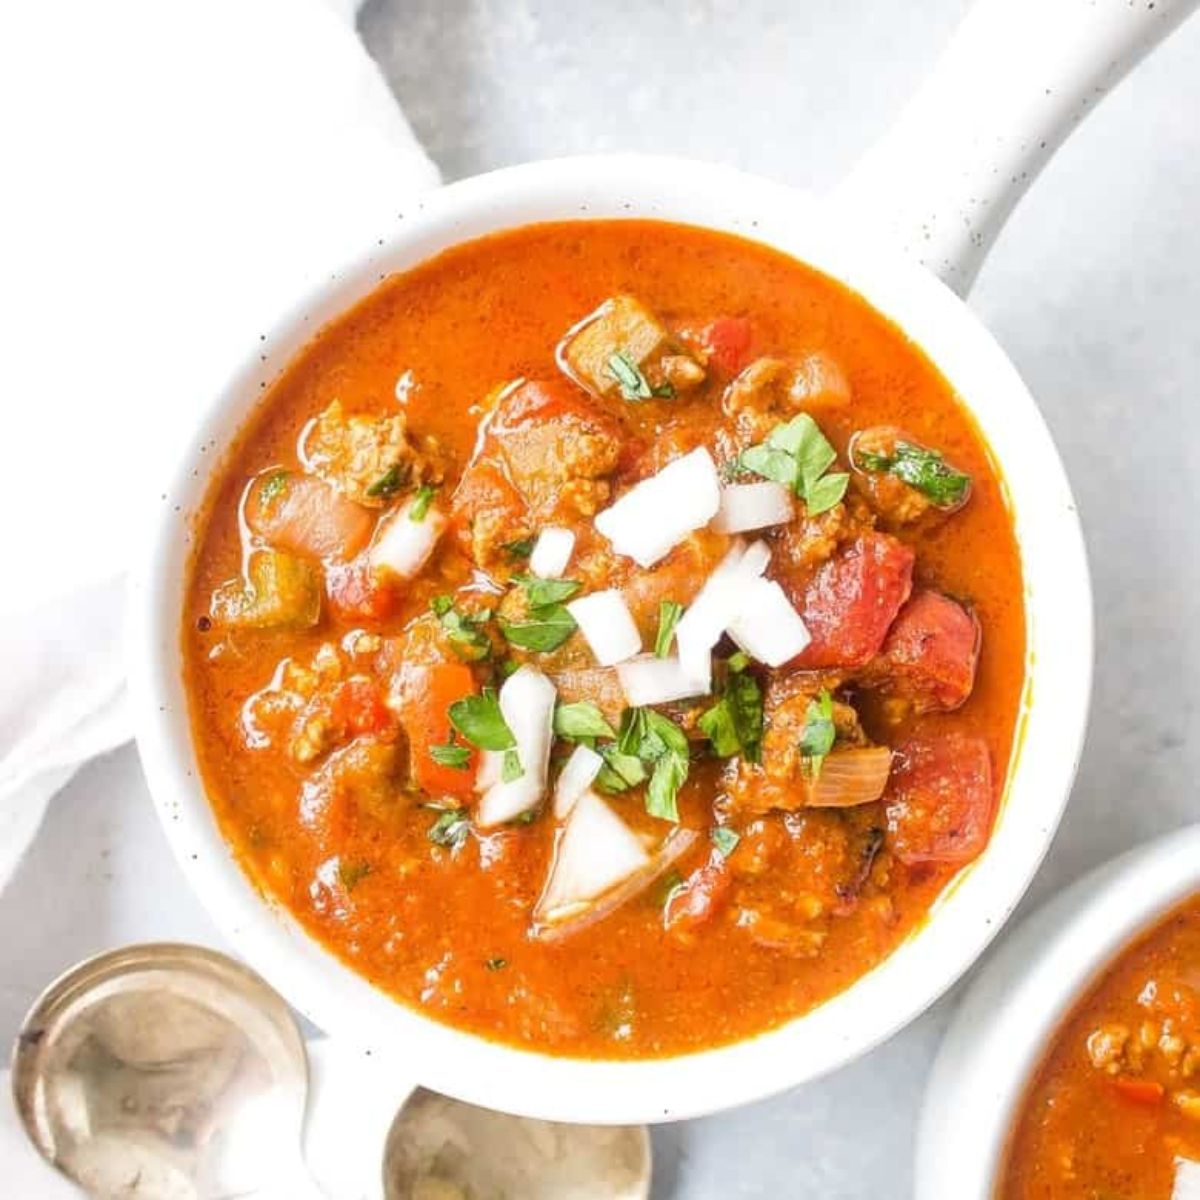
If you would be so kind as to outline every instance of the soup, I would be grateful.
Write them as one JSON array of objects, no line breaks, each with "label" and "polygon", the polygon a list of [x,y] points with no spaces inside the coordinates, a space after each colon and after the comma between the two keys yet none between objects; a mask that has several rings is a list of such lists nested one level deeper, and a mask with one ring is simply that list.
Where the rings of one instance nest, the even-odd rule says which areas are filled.
[{"label": "soup", "polygon": [[1043,1198],[1093,1200],[1189,1200],[1200,1195],[1200,900],[1192,899],[1128,949],[1073,1011],[1057,1035],[1025,1098],[1015,1126],[999,1196],[1007,1200]]},{"label": "soup", "polygon": [[217,819],[248,874],[340,959],[399,1000],[458,1028],[555,1054],[612,1058],[677,1054],[749,1037],[805,1012],[870,970],[919,924],[947,882],[986,847],[1008,767],[1024,682],[1024,614],[1019,555],[1001,481],[975,426],[935,367],[892,325],[842,285],[772,250],[734,237],[665,223],[628,220],[535,225],[462,245],[382,284],[314,338],[271,387],[215,477],[200,522],[182,629],[195,746]]}]

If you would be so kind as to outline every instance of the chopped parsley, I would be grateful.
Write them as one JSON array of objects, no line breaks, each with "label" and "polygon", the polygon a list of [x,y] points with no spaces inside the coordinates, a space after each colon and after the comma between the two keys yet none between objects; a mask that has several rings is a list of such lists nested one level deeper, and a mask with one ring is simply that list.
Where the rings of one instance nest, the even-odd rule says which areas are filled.
[{"label": "chopped parsley", "polygon": [[836,452],[808,413],[800,413],[795,418],[774,428],[765,441],[742,452],[738,461],[742,467],[791,489],[805,504],[810,515],[818,515],[834,507],[844,497],[849,477],[846,473],[826,474],[836,460]]},{"label": "chopped parsley", "polygon": [[613,738],[617,735],[596,704],[586,701],[580,701],[569,703],[557,703],[554,714],[553,731],[556,736],[567,740],[576,741],[595,738]]},{"label": "chopped parsley", "polygon": [[514,540],[504,544],[503,548],[510,557],[515,560],[529,559],[535,546],[535,539],[531,538]]},{"label": "chopped parsley", "polygon": [[618,350],[609,357],[607,367],[609,375],[616,380],[623,398],[631,402],[636,402],[654,397],[659,398],[674,398],[675,388],[668,381],[653,388],[633,357],[624,350]]},{"label": "chopped parsley", "polygon": [[698,726],[709,739],[715,754],[720,757],[741,756],[750,762],[760,762],[763,731],[763,704],[761,688],[755,676],[745,671],[743,662],[740,669],[730,670],[720,700],[698,718]]},{"label": "chopped parsley", "polygon": [[950,466],[940,452],[903,440],[897,439],[892,454],[887,455],[858,450],[853,451],[853,461],[861,470],[874,473],[888,473],[922,493],[938,508],[955,508],[965,501],[971,485],[970,476]]},{"label": "chopped parsley", "polygon": [[433,499],[438,489],[431,485],[422,485],[416,493],[409,509],[409,519],[414,522],[422,522],[427,515]]},{"label": "chopped parsley", "polygon": [[454,605],[451,597],[447,595],[437,595],[430,602],[431,611],[439,618],[442,629],[456,654],[465,660],[475,662],[488,657],[491,652],[491,642],[482,626],[491,616],[490,610],[483,610],[473,615],[462,613]]},{"label": "chopped parsley", "polygon": [[455,852],[463,846],[469,834],[470,826],[468,815],[465,809],[455,808],[442,811],[429,829],[427,835],[430,842]]},{"label": "chopped parsley", "polygon": [[717,826],[710,829],[710,839],[722,857],[727,858],[732,854],[740,841],[740,835],[732,829],[726,826]]},{"label": "chopped parsley", "polygon": [[664,599],[659,605],[658,627],[655,641],[654,652],[657,657],[662,658],[667,657],[676,627],[684,611],[684,606],[680,603]]},{"label": "chopped parsley", "polygon": [[[647,708],[630,708],[624,713],[615,748],[618,754],[635,758],[651,771],[645,797],[645,810],[652,816],[678,824],[677,794],[687,778],[690,762],[690,751],[686,736],[676,724],[657,711]],[[606,765],[613,765],[606,758]]]},{"label": "chopped parsley", "polygon": [[501,779],[505,784],[521,778],[525,773],[517,751],[514,747],[503,752]]},{"label": "chopped parsley", "polygon": [[510,644],[536,652],[547,652],[558,648],[576,631],[577,624],[563,603],[583,586],[575,580],[543,579],[523,574],[514,576],[514,581],[524,590],[530,610],[525,617],[517,620],[502,619],[500,623],[503,634]]},{"label": "chopped parsley", "polygon": [[613,745],[597,748],[604,763],[594,783],[598,789],[609,794],[621,793],[644,782],[648,776],[640,758],[635,755],[622,753]]},{"label": "chopped parsley", "polygon": [[497,751],[505,751],[515,747],[515,739],[504,718],[494,691],[486,687],[481,695],[464,697],[450,705],[448,713],[452,726],[471,744],[481,749]]},{"label": "chopped parsley", "polygon": [[806,712],[804,726],[799,743],[799,749],[802,756],[802,770],[811,778],[816,778],[820,771],[824,759],[832,749],[836,738],[836,730],[833,719],[833,702],[830,692],[823,688],[820,695],[809,703]]},{"label": "chopped parsley", "polygon": [[582,585],[579,581],[562,579],[547,579],[525,574],[516,574],[512,578],[525,592],[530,608],[537,608],[557,604],[569,599],[579,591]]},{"label": "chopped parsley", "polygon": [[366,496],[373,498],[383,498],[390,497],[403,487],[407,480],[407,473],[398,462],[388,468],[382,475],[366,488]]},{"label": "chopped parsley", "polygon": [[457,731],[451,727],[447,743],[430,745],[429,750],[429,755],[434,762],[440,765],[460,769],[466,769],[469,763],[471,755],[470,748],[457,743]]}]

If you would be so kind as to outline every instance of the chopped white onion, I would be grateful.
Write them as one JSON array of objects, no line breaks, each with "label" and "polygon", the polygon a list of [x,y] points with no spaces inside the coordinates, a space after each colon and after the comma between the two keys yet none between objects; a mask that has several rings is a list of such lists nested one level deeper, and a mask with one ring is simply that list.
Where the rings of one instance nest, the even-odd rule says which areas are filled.
[{"label": "chopped white onion", "polygon": [[498,751],[481,750],[479,756],[479,763],[476,774],[475,790],[482,793],[501,781],[502,775],[503,753]]},{"label": "chopped white onion", "polygon": [[717,532],[730,534],[754,530],[789,522],[794,514],[793,496],[789,489],[771,480],[726,486],[721,490],[719,510],[710,527]]},{"label": "chopped white onion", "polygon": [[509,821],[533,808],[540,802],[546,791],[550,750],[553,739],[553,715],[557,693],[553,683],[540,671],[528,665],[520,668],[501,685],[498,697],[500,711],[515,740],[515,749],[523,773],[507,783],[502,778],[492,784],[480,799],[475,822],[483,829]]},{"label": "chopped white onion", "polygon": [[550,526],[543,529],[537,539],[529,559],[529,567],[532,574],[541,578],[562,578],[573,552],[576,538],[571,530],[561,527]]},{"label": "chopped white onion", "polygon": [[533,913],[535,921],[556,921],[568,916],[581,905],[596,898],[644,866],[650,858],[639,839],[598,795],[586,790],[576,801],[560,834],[549,877]]},{"label": "chopped white onion", "polygon": [[758,541],[747,547],[738,539],[714,570],[680,620],[676,628],[676,642],[681,662],[688,675],[697,679],[711,676],[711,651],[731,623],[737,618],[743,587],[763,573],[770,559],[770,551],[764,542]]},{"label": "chopped white onion", "polygon": [[420,519],[413,519],[410,515],[414,500],[409,500],[382,521],[368,552],[373,571],[405,580],[415,577],[428,561],[447,523],[445,516],[432,504]]},{"label": "chopped white onion", "polygon": [[641,638],[631,613],[620,591],[616,589],[607,589],[586,595],[567,604],[567,608],[591,648],[598,663],[602,666],[611,666],[633,656],[641,650]]},{"label": "chopped white onion", "polygon": [[702,672],[694,672],[686,668],[677,656],[659,658],[654,655],[641,655],[618,665],[616,669],[628,704],[637,707],[666,703],[691,697],[710,694],[711,689],[711,663],[706,663]]},{"label": "chopped white onion", "polygon": [[690,533],[706,525],[717,512],[720,502],[720,481],[713,461],[707,450],[700,448],[674,460],[656,474],[638,483],[595,519],[595,526],[611,543],[616,552],[631,557],[644,568],[652,566]]},{"label": "chopped white onion", "polygon": [[804,650],[811,640],[807,628],[778,583],[764,578],[756,578],[742,584],[739,590],[738,615],[728,629],[729,634],[744,652],[770,667],[779,667]]},{"label": "chopped white onion", "polygon": [[603,765],[602,757],[586,745],[578,744],[565,763],[556,783],[554,799],[554,816],[561,820],[568,816],[580,796],[589,789]]},{"label": "chopped white onion", "polygon": [[1200,1200],[1200,1163],[1192,1160],[1178,1157],[1175,1160],[1175,1173],[1171,1200]]}]

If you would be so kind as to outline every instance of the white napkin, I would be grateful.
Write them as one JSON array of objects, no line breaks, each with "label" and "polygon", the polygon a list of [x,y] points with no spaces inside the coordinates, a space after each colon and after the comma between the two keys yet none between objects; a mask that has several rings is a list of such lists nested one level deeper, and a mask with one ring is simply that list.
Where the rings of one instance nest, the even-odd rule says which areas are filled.
[{"label": "white napkin", "polygon": [[389,232],[405,203],[438,178],[353,28],[356,0],[58,0],[0,6],[0,113],[4,113],[4,221],[0,223],[0,718],[0,889],[7,882],[52,796],[83,761],[128,739],[119,638],[122,583],[135,507],[234,362],[280,314],[345,255]]}]

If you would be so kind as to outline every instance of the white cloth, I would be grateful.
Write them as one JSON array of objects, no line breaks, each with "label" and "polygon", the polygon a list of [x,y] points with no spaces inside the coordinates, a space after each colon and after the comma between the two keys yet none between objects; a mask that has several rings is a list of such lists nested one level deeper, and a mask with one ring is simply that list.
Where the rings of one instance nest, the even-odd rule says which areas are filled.
[{"label": "white cloth", "polygon": [[0,6],[0,169],[5,180],[0,208],[0,613],[0,890],[32,837],[48,800],[83,761],[128,739],[119,633],[122,583],[135,507],[232,365],[275,319],[346,254],[386,234],[413,193],[437,183],[437,175],[353,29],[356,0],[58,0]]}]

